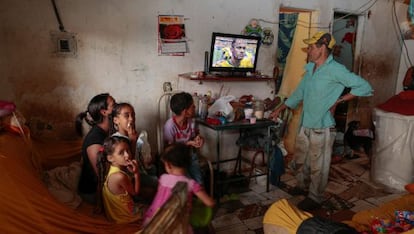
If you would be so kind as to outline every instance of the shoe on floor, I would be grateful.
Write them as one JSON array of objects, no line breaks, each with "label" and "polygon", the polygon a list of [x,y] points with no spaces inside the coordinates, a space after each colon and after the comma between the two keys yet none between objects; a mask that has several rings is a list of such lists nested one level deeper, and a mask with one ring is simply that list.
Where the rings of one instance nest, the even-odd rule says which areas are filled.
[{"label": "shoe on floor", "polygon": [[294,187],[288,191],[289,194],[293,196],[302,195],[307,196],[308,194],[308,192],[303,189],[299,187]]},{"label": "shoe on floor", "polygon": [[322,205],[319,203],[315,201],[310,198],[306,197],[305,199],[298,203],[297,207],[302,210],[307,212],[315,210],[321,208]]}]

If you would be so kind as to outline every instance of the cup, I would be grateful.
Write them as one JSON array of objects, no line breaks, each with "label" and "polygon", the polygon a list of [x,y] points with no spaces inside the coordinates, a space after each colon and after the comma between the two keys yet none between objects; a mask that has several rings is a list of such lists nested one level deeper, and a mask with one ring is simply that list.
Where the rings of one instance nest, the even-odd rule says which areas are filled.
[{"label": "cup", "polygon": [[250,124],[255,124],[256,122],[256,117],[252,116],[251,118],[250,116]]},{"label": "cup", "polygon": [[260,120],[263,119],[264,113],[265,112],[261,110],[257,110],[256,112],[255,110],[254,116],[255,114],[256,118]]},{"label": "cup", "polygon": [[251,118],[253,113],[253,109],[251,108],[246,108],[244,109],[245,119],[250,119]]}]

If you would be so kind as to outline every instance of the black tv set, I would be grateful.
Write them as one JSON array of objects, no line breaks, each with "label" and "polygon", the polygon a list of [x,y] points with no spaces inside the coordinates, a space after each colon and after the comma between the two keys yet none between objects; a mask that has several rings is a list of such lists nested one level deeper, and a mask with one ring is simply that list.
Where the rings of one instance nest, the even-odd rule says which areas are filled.
[{"label": "black tv set", "polygon": [[259,49],[261,42],[261,37],[225,33],[213,32],[212,36],[209,65],[209,73],[215,73],[226,75],[244,75],[248,72],[254,73],[256,71],[256,67]]}]

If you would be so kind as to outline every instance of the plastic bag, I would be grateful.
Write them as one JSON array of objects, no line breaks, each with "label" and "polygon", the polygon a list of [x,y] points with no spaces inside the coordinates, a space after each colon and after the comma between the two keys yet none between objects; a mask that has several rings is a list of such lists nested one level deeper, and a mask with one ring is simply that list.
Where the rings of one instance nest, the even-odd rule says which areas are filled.
[{"label": "plastic bag", "polygon": [[234,115],[233,108],[230,103],[231,101],[235,100],[235,97],[230,95],[229,96],[225,96],[221,97],[215,101],[213,105],[210,106],[208,110],[209,116],[213,116],[212,117],[216,116],[217,113],[219,113],[223,116],[226,117],[227,121],[232,122],[234,119]]},{"label": "plastic bag", "polygon": [[137,140],[136,149],[136,156],[138,156],[138,159],[143,168],[140,168],[144,170],[144,171],[149,168],[152,161],[151,149],[150,145],[148,141],[148,135],[147,131],[143,130],[142,130]]}]

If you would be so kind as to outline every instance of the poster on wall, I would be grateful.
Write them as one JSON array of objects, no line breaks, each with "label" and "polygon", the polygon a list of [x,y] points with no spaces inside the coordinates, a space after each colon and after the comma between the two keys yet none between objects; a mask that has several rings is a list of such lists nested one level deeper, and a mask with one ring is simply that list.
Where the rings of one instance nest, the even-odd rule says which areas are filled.
[{"label": "poster on wall", "polygon": [[181,15],[158,15],[158,54],[161,55],[184,56],[184,54],[188,52],[188,48],[187,43],[185,31],[184,17]]}]

